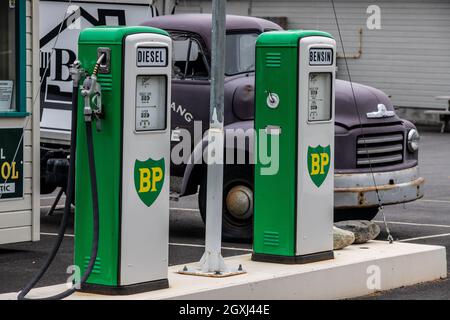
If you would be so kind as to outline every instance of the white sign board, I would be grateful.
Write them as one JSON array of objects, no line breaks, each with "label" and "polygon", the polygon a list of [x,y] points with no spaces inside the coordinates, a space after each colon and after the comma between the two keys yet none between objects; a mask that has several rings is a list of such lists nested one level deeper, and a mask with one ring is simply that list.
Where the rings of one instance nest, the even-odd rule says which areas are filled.
[{"label": "white sign board", "polygon": [[[41,106],[43,110],[41,124],[41,135],[45,137],[44,130],[70,131],[70,117],[72,86],[69,70],[70,65],[76,60],[78,37],[80,33],[84,28],[102,25],[118,25],[137,26],[151,18],[155,13],[154,7],[149,5],[149,1],[142,0],[140,4],[135,2],[127,4],[127,0],[123,0],[119,3],[110,2],[78,1],[72,1],[69,7],[67,1],[40,1],[40,76],[44,78],[41,90]],[[61,123],[68,124],[66,128],[61,128]],[[63,113],[67,119],[60,119]],[[54,46],[57,36],[59,41]],[[59,112],[65,110],[69,112]],[[61,32],[58,37],[59,29]]]}]

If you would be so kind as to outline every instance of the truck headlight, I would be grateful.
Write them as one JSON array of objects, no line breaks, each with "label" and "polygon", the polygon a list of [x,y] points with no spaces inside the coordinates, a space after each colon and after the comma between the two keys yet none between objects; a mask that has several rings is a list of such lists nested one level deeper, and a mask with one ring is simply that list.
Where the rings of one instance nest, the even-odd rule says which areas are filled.
[{"label": "truck headlight", "polygon": [[408,150],[413,153],[417,151],[419,147],[419,144],[420,136],[417,130],[415,129],[410,129],[408,132],[407,138],[407,142]]}]

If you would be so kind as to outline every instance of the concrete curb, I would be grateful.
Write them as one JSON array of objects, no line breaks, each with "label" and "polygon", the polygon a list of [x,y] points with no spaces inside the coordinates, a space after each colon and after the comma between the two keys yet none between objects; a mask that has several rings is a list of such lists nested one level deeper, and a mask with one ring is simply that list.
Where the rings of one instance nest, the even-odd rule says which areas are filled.
[{"label": "concrete curb", "polygon": [[[219,299],[341,299],[357,297],[367,295],[372,293],[434,280],[447,277],[447,271],[446,252],[445,247],[404,243],[389,244],[383,241],[372,241],[362,245],[353,245],[342,250],[335,252],[335,260],[325,261],[302,265],[289,265],[255,262],[251,261],[249,254],[227,258],[227,266],[232,267],[241,264],[248,273],[241,275],[223,278],[213,278],[183,275],[176,273],[184,266],[173,266],[169,268],[169,280],[170,288],[156,291],[126,296],[109,296],[78,293],[72,295],[69,299],[125,299],[129,300],[190,299],[200,300]],[[65,289],[65,285],[58,285],[35,289],[29,297],[36,297],[54,294]],[[15,299],[16,293],[0,294],[0,299]]]}]

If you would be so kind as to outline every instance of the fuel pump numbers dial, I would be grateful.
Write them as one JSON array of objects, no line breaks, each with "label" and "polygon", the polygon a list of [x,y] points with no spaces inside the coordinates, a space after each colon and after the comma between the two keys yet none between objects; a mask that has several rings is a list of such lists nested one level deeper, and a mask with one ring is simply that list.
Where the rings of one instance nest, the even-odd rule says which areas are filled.
[{"label": "fuel pump numbers dial", "polygon": [[308,99],[308,121],[312,122],[317,121],[327,121],[331,119],[331,84],[332,78],[330,73],[310,73],[309,76]]},{"label": "fuel pump numbers dial", "polygon": [[165,122],[166,108],[165,109],[166,101],[166,85],[167,87],[166,77],[161,75],[139,75],[136,79],[136,103],[135,107],[136,111],[135,120],[135,130],[138,132],[144,131],[163,130],[166,126]]}]

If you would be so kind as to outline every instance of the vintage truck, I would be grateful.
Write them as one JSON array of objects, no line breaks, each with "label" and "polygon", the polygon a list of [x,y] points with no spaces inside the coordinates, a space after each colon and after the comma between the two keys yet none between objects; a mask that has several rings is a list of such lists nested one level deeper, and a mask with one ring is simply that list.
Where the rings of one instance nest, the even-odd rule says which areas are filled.
[{"label": "vintage truck", "polygon": [[[418,132],[413,124],[395,115],[392,103],[386,94],[374,88],[354,83],[353,88],[357,103],[356,107],[349,81],[336,80],[335,148],[335,220],[354,218],[361,219],[373,219],[379,210],[379,203],[374,184],[375,179],[382,205],[396,204],[415,200],[423,196],[423,178],[419,176],[418,157]],[[209,127],[211,20],[211,14],[180,14],[152,18],[142,24],[164,29],[170,32],[173,40],[172,121],[172,152],[179,153],[176,149],[185,138],[184,132],[189,132],[192,138],[189,142],[192,151],[181,155],[182,160],[172,158],[171,173],[175,198],[198,193],[199,210],[204,220],[206,215],[206,165],[201,159],[206,142],[202,135]],[[267,20],[242,16],[226,16],[226,48],[225,105],[224,117],[227,142],[234,138],[244,142],[225,146],[225,154],[245,154],[245,162],[238,164],[228,164],[224,165],[223,226],[223,239],[251,241],[252,233],[253,201],[253,167],[250,160],[253,155],[253,144],[249,133],[253,127],[254,111],[254,89],[255,39],[263,32],[282,29],[278,25]],[[41,146],[42,192],[52,192],[57,185],[65,187],[67,168],[67,143],[59,143],[44,141]],[[67,131],[60,133],[61,141],[68,140]]]},{"label": "vintage truck", "polygon": [[[348,81],[336,80],[335,150],[335,159],[335,220],[350,219],[373,219],[380,208],[374,185],[375,178],[381,204],[396,204],[415,200],[423,196],[423,178],[419,176],[418,159],[418,132],[413,124],[395,115],[393,105],[387,95],[375,88],[353,83],[353,90],[358,104],[356,110],[351,85]],[[153,18],[143,24],[168,30],[171,35],[174,47],[174,76],[172,82],[172,145],[179,143],[181,130],[189,131],[194,136],[195,121],[201,121],[202,132],[209,128],[210,68],[211,40],[211,14],[181,14]],[[225,107],[224,115],[225,129],[243,129],[239,130],[226,130],[226,140],[235,139],[237,134],[244,135],[253,127],[254,111],[254,87],[255,41],[258,35],[263,32],[282,29],[276,24],[260,18],[228,15],[226,21]],[[249,160],[253,151],[252,139],[247,139],[245,144],[230,144],[236,150],[225,149],[225,153],[243,151],[247,155],[245,164],[226,164],[224,168],[223,203],[223,234],[225,239],[251,239],[252,233],[253,199],[253,168]],[[179,196],[185,196],[199,192],[198,201],[201,216],[205,221],[206,211],[206,165],[199,160],[206,145],[205,139],[191,139],[193,153],[183,156],[191,159],[178,164],[172,164],[171,175],[180,177]]]}]

